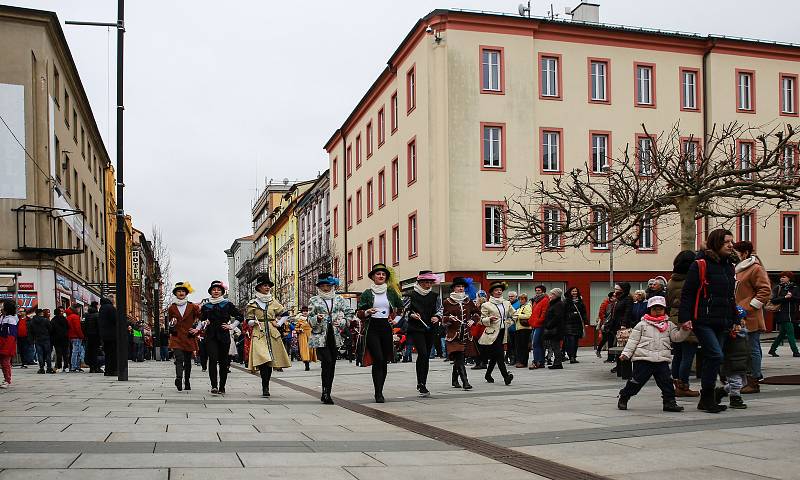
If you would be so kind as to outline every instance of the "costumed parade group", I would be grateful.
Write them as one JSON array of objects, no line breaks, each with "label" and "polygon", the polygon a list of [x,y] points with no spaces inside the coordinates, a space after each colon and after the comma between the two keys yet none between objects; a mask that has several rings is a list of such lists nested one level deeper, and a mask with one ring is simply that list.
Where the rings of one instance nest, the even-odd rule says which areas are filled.
[{"label": "costumed parade group", "polygon": [[[340,281],[329,273],[320,274],[316,283],[317,295],[312,296],[297,318],[305,354],[301,356],[308,371],[308,362],[319,359],[321,366],[322,404],[334,404],[331,396],[338,353],[344,342],[340,330],[352,326],[357,333],[356,351],[359,365],[371,368],[375,402],[384,403],[383,388],[387,377],[388,365],[394,358],[393,328],[402,319],[406,324],[406,331],[417,351],[416,370],[417,392],[422,397],[431,396],[427,387],[430,353],[434,345],[434,328],[438,323],[444,328],[447,356],[452,362],[452,387],[467,390],[473,389],[467,377],[466,358],[483,354],[488,361],[485,380],[493,384],[492,370],[497,366],[507,386],[514,376],[505,369],[504,346],[508,341],[508,328],[516,319],[514,307],[502,296],[507,284],[500,282],[491,283],[488,291],[489,299],[479,307],[471,299],[470,292],[474,290],[471,279],[459,277],[453,279],[450,294],[444,298],[432,290],[438,276],[428,270],[420,272],[412,289],[403,296],[392,269],[380,263],[373,266],[368,275],[373,284],[360,295],[355,311],[347,299],[336,292]],[[270,397],[269,386],[272,371],[290,367],[291,363],[283,338],[283,327],[292,315],[271,293],[274,284],[266,274],[260,274],[255,281],[255,296],[247,303],[244,314],[231,302],[224,298],[225,284],[215,280],[208,289],[209,299],[199,306],[186,299],[194,290],[188,282],[178,282],[173,289],[174,301],[168,308],[169,347],[174,353],[176,374],[175,387],[179,390],[191,390],[192,354],[198,350],[198,338],[203,338],[208,358],[208,372],[212,394],[224,395],[229,369],[233,337],[247,331],[249,338],[249,351],[246,355],[249,369],[261,376],[263,397]]]}]

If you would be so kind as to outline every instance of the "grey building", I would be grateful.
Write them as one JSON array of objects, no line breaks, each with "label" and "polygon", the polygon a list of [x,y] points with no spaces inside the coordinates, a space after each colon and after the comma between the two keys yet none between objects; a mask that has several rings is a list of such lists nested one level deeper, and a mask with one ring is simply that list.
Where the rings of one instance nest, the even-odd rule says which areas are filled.
[{"label": "grey building", "polygon": [[308,301],[316,292],[315,282],[319,273],[334,271],[331,258],[330,238],[329,183],[329,171],[320,175],[298,203],[295,212],[297,219],[299,241],[298,250],[299,286],[299,297],[300,305],[307,305]]}]

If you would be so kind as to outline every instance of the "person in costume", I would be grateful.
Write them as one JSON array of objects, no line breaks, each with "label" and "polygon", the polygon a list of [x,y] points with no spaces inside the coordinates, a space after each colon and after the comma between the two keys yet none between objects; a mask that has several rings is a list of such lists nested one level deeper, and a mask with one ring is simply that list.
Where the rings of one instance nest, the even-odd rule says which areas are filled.
[{"label": "person in costume", "polygon": [[411,343],[417,350],[416,370],[417,388],[420,397],[428,397],[430,393],[426,386],[429,369],[429,361],[434,339],[434,330],[441,321],[443,308],[440,296],[432,291],[432,287],[436,282],[437,276],[429,270],[420,271],[412,290],[404,298],[404,313],[406,317],[406,323],[407,336],[411,338]]},{"label": "person in costume", "polygon": [[169,348],[173,350],[176,373],[175,385],[178,391],[184,390],[191,390],[190,380],[193,352],[198,351],[197,338],[198,331],[195,325],[199,322],[201,315],[199,306],[191,302],[186,297],[195,291],[189,282],[177,282],[172,292],[175,299],[170,305],[167,310],[169,334]]},{"label": "person in costume", "polygon": [[[372,362],[372,375],[374,387],[374,395],[376,403],[384,403],[383,388],[388,370],[387,364],[393,357],[392,323],[395,316],[402,312],[403,304],[401,297],[390,270],[385,264],[379,263],[374,265],[368,275],[373,284],[360,295],[357,310],[358,317],[364,320],[364,331],[365,357],[368,352]],[[362,360],[362,365],[369,362]]]},{"label": "person in costume", "polygon": [[259,370],[262,382],[262,397],[270,397],[269,383],[273,369],[288,368],[291,364],[282,339],[282,327],[288,320],[289,316],[284,307],[270,293],[274,284],[266,273],[260,273],[256,279],[255,292],[255,297],[247,303],[245,317],[252,330],[248,364],[252,372]]},{"label": "person in costume", "polygon": [[[243,317],[240,311],[229,301],[223,297],[226,287],[221,281],[214,280],[208,290],[211,297],[201,308],[201,321],[207,322],[203,326],[208,357],[208,370],[212,394],[224,394],[230,361],[229,354],[231,339],[230,331],[238,327]],[[219,385],[218,382],[218,371],[219,373]]]},{"label": "person in costume", "polygon": [[338,350],[344,342],[340,333],[340,328],[345,327],[353,320],[354,312],[348,301],[336,293],[336,288],[340,281],[329,273],[323,273],[318,276],[317,285],[318,293],[309,300],[307,321],[310,327],[309,347],[315,349],[317,357],[321,360],[322,404],[333,404],[331,393]]},{"label": "person in costume", "polygon": [[506,288],[505,282],[492,282],[489,288],[489,300],[481,305],[481,323],[486,327],[479,341],[480,345],[486,346],[489,360],[485,377],[487,383],[495,383],[491,374],[495,365],[497,365],[504,379],[505,384],[509,385],[513,379],[513,375],[507,371],[504,359],[504,346],[507,342],[507,328],[513,321],[515,311],[510,302],[503,298],[503,292]]},{"label": "person in costume", "polygon": [[308,321],[308,306],[302,306],[299,314],[295,318],[295,330],[297,337],[299,355],[301,360],[305,366],[305,371],[310,371],[310,362],[317,362],[317,356],[315,348],[310,348],[309,344],[312,328]]},{"label": "person in costume", "polygon": [[465,362],[465,357],[474,357],[478,355],[471,333],[471,327],[480,321],[480,310],[465,292],[470,283],[464,277],[455,277],[452,282],[450,295],[442,303],[442,322],[446,330],[445,337],[448,357],[453,361],[452,384],[453,388],[462,388],[466,390],[472,389],[467,377]]}]

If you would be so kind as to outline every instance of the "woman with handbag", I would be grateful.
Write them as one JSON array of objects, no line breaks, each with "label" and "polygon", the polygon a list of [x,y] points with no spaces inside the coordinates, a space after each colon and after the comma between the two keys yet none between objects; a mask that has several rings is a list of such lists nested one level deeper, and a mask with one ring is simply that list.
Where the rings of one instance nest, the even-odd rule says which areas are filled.
[{"label": "woman with handbag", "polygon": [[8,388],[12,382],[12,375],[11,360],[16,353],[17,349],[16,337],[17,339],[19,317],[16,314],[16,304],[13,300],[7,299],[3,301],[2,310],[2,315],[0,315],[0,364],[3,374],[3,381],[0,385],[0,388]]},{"label": "woman with handbag", "polygon": [[553,288],[549,293],[549,303],[544,322],[542,339],[549,341],[554,354],[553,364],[548,367],[550,369],[563,369],[562,360],[561,344],[565,331],[565,305],[563,301],[563,291],[559,288]]},{"label": "woman with handbag", "polygon": [[262,397],[270,397],[269,383],[273,369],[288,368],[291,364],[282,339],[281,327],[286,323],[289,317],[284,307],[270,293],[274,284],[269,278],[268,273],[262,273],[257,276],[255,284],[255,297],[248,302],[245,315],[248,325],[252,330],[251,345],[249,355],[249,367],[252,372],[259,371],[262,383]]},{"label": "woman with handbag", "polygon": [[379,263],[374,265],[368,275],[373,284],[360,295],[357,310],[357,316],[364,321],[364,332],[365,358],[362,362],[363,367],[368,365],[367,353],[371,359],[375,403],[384,403],[383,389],[388,371],[388,363],[393,360],[393,349],[392,322],[395,316],[402,312],[403,304],[400,294],[395,285],[390,286],[390,282],[395,282],[389,269],[385,264]]},{"label": "woman with handbag", "polygon": [[488,383],[495,383],[491,374],[495,365],[497,365],[504,379],[504,384],[509,385],[513,379],[513,374],[507,371],[504,359],[504,346],[508,341],[508,334],[507,327],[513,323],[514,309],[509,301],[503,298],[503,292],[508,285],[504,282],[492,282],[488,290],[489,300],[481,306],[481,324],[486,327],[478,342],[487,348],[489,361],[487,367],[485,378]]},{"label": "woman with handbag", "polygon": [[472,327],[478,324],[480,317],[480,310],[465,292],[470,283],[464,277],[455,277],[452,281],[450,295],[443,302],[442,323],[445,328],[446,348],[449,359],[453,362],[452,375],[452,388],[472,389],[467,377],[465,362],[465,357],[477,357],[478,352],[472,337]]},{"label": "woman with handbag", "polygon": [[167,315],[169,319],[169,348],[173,350],[176,374],[175,385],[178,391],[191,390],[190,380],[193,352],[198,349],[196,336],[199,332],[195,326],[200,318],[200,308],[195,304],[188,301],[187,296],[194,291],[189,282],[177,282],[172,292],[176,299],[170,305],[167,310]]},{"label": "woman with handbag", "polygon": [[567,290],[568,294],[565,303],[565,331],[564,344],[567,356],[571,364],[579,363],[577,359],[577,353],[579,340],[583,337],[586,320],[586,308],[579,290],[576,286]]}]

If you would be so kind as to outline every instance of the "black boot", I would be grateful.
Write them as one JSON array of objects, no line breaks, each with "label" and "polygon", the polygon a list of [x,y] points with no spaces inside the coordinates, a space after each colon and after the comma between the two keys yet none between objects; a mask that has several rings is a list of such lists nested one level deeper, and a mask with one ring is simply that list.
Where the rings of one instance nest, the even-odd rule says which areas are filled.
[{"label": "black boot", "polygon": [[728,396],[728,392],[726,391],[724,387],[716,387],[714,390],[714,400],[716,404],[720,405],[723,398]]},{"label": "black boot", "polygon": [[663,400],[663,411],[668,412],[682,412],[684,409],[684,407],[677,404],[674,398],[669,400]]},{"label": "black boot", "polygon": [[184,390],[189,391],[191,390],[190,380],[188,376],[184,378]]},{"label": "black boot", "polygon": [[743,401],[741,396],[730,395],[730,408],[735,409],[745,409],[748,407],[747,406]]},{"label": "black boot", "polygon": [[459,380],[460,373],[454,364],[452,374],[452,387],[455,388],[461,388],[461,387]]},{"label": "black boot", "polygon": [[506,373],[506,375],[504,375],[504,381],[505,385],[510,385],[514,377],[512,373]]},{"label": "black boot", "polygon": [[469,382],[467,376],[466,368],[463,364],[460,368],[460,374],[461,380],[463,387],[464,390],[470,390],[473,388]]},{"label": "black boot", "polygon": [[176,378],[174,383],[178,391],[182,391],[182,382],[180,377],[179,377],[177,378]]},{"label": "black boot", "polygon": [[620,410],[628,410],[627,403],[630,397],[625,396],[621,394],[620,393],[618,402],[617,407]]},{"label": "black boot", "polygon": [[709,413],[718,413],[724,411],[728,407],[721,405],[717,404],[714,400],[714,390],[708,389],[701,389],[700,394],[700,399],[697,406],[697,409]]},{"label": "black boot", "polygon": [[305,364],[305,371],[309,371],[310,369],[310,362],[304,362]]},{"label": "black boot", "polygon": [[328,405],[333,405],[334,403],[331,396],[330,392],[327,388],[324,392],[323,396],[322,403]]}]

